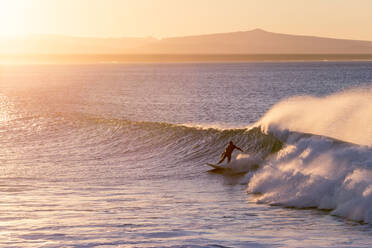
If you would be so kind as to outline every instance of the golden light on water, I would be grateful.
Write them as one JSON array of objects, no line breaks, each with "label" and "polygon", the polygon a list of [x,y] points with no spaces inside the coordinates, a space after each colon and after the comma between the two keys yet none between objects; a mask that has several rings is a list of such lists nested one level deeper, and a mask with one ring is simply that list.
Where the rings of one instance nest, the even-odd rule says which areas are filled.
[{"label": "golden light on water", "polygon": [[5,97],[0,95],[0,122],[7,121],[9,120],[8,110],[7,103]]},{"label": "golden light on water", "polygon": [[11,119],[10,115],[11,109],[13,109],[14,106],[13,106],[12,102],[9,101],[8,97],[5,96],[0,94],[0,123],[3,122],[9,121]]}]

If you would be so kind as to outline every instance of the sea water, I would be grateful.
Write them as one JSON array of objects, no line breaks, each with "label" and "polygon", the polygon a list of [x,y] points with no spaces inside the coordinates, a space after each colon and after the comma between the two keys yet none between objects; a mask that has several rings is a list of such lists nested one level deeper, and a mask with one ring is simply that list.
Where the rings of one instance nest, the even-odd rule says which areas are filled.
[{"label": "sea water", "polygon": [[[0,247],[371,247],[372,240],[372,62],[320,62],[282,63],[222,63],[47,65],[0,66]],[[235,151],[230,167],[239,173],[213,173],[205,163],[218,161],[220,154],[230,140],[243,149],[244,153]]]}]

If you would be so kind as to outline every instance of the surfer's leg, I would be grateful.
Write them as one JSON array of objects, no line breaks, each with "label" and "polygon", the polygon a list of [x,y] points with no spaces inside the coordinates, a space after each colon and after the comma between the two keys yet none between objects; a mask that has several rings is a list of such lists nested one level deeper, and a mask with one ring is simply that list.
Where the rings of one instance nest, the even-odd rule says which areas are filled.
[{"label": "surfer's leg", "polygon": [[223,162],[226,157],[226,154],[223,154],[223,157],[222,155],[220,161],[216,164],[219,164]]},{"label": "surfer's leg", "polygon": [[231,155],[229,155],[227,156],[228,160],[227,158],[227,163],[230,163],[231,159]]}]

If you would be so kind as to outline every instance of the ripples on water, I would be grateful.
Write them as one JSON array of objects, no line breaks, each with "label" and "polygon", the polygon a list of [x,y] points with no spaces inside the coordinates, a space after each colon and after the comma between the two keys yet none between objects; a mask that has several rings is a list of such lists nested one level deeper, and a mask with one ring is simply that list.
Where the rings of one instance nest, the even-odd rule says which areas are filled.
[{"label": "ripples on water", "polygon": [[[155,247],[190,245],[199,246],[264,247],[370,247],[371,226],[330,215],[329,211],[310,209],[299,210],[255,203],[259,195],[246,194],[247,182],[245,176],[225,176],[208,172],[204,163],[216,161],[228,140],[232,139],[245,149],[255,149],[244,129],[224,130],[206,127],[247,127],[263,116],[275,103],[294,95],[323,96],[354,87],[369,86],[372,81],[372,63],[246,63],[242,64],[154,64],[142,65],[2,66],[0,73],[0,207],[0,246],[5,247],[115,247],[120,246]],[[193,128],[197,125],[205,128]]]}]

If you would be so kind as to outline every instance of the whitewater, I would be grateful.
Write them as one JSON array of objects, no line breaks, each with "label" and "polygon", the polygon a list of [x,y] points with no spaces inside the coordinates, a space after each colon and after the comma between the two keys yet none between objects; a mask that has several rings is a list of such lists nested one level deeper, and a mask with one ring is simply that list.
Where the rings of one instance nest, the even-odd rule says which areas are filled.
[{"label": "whitewater", "polygon": [[308,97],[298,97],[289,99],[274,106],[258,123],[264,130],[282,139],[285,145],[267,164],[264,168],[250,178],[247,191],[262,194],[257,201],[299,208],[314,207],[326,210],[331,210],[331,214],[340,216],[357,221],[369,223],[372,221],[372,146],[372,88],[352,90],[320,98]]},{"label": "whitewater", "polygon": [[[24,65],[0,67],[0,218],[0,247],[371,247],[372,227],[372,62],[318,62],[282,63],[97,64],[91,65]],[[205,163],[215,163],[230,140],[243,149],[243,153],[235,151],[228,171],[212,171]]]}]

